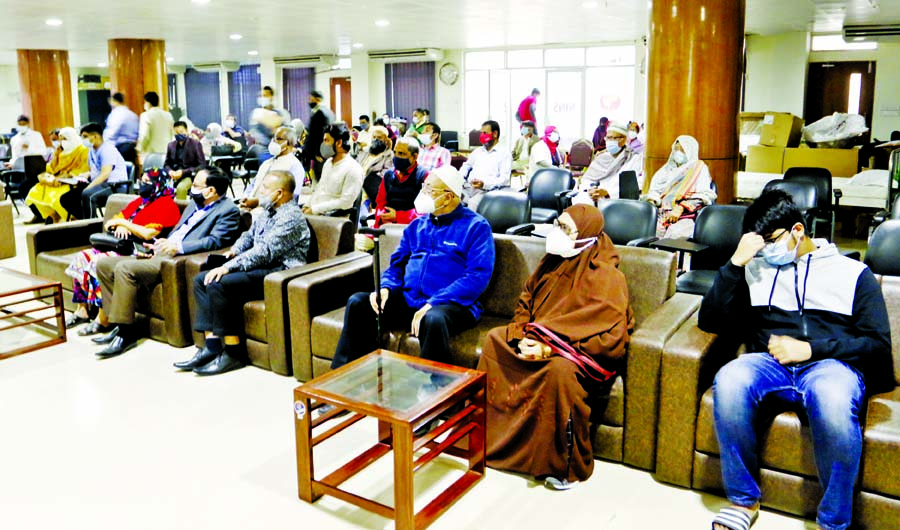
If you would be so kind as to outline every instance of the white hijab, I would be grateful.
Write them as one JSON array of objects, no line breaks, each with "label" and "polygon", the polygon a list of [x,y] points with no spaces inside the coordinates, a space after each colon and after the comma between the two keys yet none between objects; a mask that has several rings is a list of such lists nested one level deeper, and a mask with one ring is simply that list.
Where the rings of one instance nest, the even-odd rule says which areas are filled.
[{"label": "white hijab", "polygon": [[76,129],[69,127],[60,128],[58,135],[60,139],[60,143],[63,149],[63,153],[69,154],[82,145],[81,139]]},{"label": "white hijab", "polygon": [[[648,195],[657,202],[663,199],[662,195],[673,188],[675,184],[681,181],[693,168],[695,164],[699,162],[699,144],[695,138],[689,135],[681,135],[673,142],[669,157],[665,165],[659,169],[653,177]],[[704,170],[696,184],[696,189],[691,193],[706,204],[711,204],[717,196],[710,187],[711,180],[704,163]],[[677,145],[680,145],[686,156],[685,164],[678,165],[674,159]]]}]

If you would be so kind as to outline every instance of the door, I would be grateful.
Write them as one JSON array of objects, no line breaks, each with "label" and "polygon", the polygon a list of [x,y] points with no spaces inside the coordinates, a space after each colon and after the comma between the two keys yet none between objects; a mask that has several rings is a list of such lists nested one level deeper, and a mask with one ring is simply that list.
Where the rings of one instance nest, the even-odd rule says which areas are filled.
[{"label": "door", "polygon": [[584,128],[583,95],[583,70],[549,70],[547,74],[546,107],[546,123],[541,125],[541,134],[545,125],[552,125],[557,127],[561,139],[560,144],[564,148],[568,148],[572,142],[582,137]]},{"label": "door", "polygon": [[867,126],[871,129],[873,113],[876,64],[874,61],[850,61],[846,62],[822,62],[809,64],[804,113],[805,124],[812,123],[835,112],[860,114],[865,117]]},{"label": "door", "polygon": [[336,120],[345,122],[349,128],[353,123],[353,116],[351,106],[351,81],[350,77],[330,78],[330,95],[331,109],[333,112]]}]

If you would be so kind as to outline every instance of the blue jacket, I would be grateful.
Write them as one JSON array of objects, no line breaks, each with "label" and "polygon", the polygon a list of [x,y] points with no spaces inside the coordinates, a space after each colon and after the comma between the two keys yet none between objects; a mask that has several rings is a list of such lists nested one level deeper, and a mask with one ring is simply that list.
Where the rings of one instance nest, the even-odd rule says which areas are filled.
[{"label": "blue jacket", "polygon": [[484,218],[460,204],[453,212],[438,217],[431,215],[417,218],[404,230],[398,249],[392,254],[390,267],[382,274],[382,287],[394,292],[401,288],[407,304],[417,310],[427,303],[435,306],[440,304],[455,303],[468,308],[476,320],[481,316],[483,309],[478,299],[486,288],[492,275],[495,256],[493,236],[490,226]]}]

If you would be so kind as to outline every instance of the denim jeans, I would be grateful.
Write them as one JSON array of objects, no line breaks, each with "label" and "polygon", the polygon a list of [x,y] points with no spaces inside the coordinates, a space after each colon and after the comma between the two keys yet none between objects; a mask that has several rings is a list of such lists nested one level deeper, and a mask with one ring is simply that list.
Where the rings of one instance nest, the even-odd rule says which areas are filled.
[{"label": "denim jeans", "polygon": [[783,366],[768,353],[753,353],[742,355],[722,368],[716,376],[714,386],[714,423],[719,444],[723,477],[727,498],[736,506],[751,507],[762,497],[755,476],[758,471],[757,439],[757,419],[761,403],[773,402],[805,411],[808,417],[818,473],[824,492],[818,511],[817,524],[826,530],[844,530],[851,522],[854,484],[857,476],[862,445],[862,435],[858,416],[865,394],[865,383],[860,373],[841,361],[827,359],[801,366]]}]

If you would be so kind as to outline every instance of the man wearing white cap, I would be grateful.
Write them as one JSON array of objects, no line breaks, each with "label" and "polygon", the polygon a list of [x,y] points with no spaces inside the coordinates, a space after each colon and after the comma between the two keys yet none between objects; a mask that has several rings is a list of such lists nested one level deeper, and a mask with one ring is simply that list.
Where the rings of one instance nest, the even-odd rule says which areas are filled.
[{"label": "man wearing white cap", "polygon": [[[484,218],[461,204],[463,180],[458,171],[450,165],[434,170],[427,178],[414,204],[422,216],[415,219],[404,231],[397,250],[391,255],[390,266],[381,276],[382,330],[405,329],[418,338],[422,358],[444,362],[450,361],[450,337],[474,326],[484,310],[478,300],[490,281],[494,264],[494,244],[490,226]],[[376,293],[361,292],[352,296],[347,303],[343,329],[331,366],[335,369],[376,349]]]},{"label": "man wearing white cap", "polygon": [[[581,179],[580,190],[589,194],[591,199],[595,201],[601,198],[619,198],[619,174],[624,171],[633,170],[636,174],[639,187],[643,188],[643,154],[633,151],[627,144],[627,127],[620,122],[611,122],[608,127],[605,139],[606,150],[596,156]],[[579,196],[574,202],[578,202]]]}]

